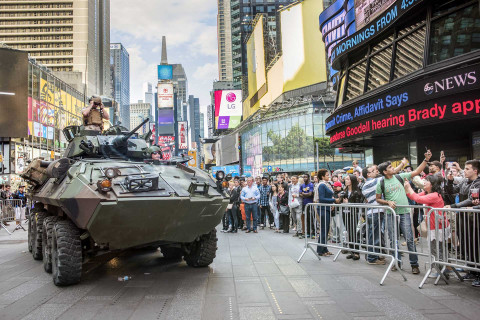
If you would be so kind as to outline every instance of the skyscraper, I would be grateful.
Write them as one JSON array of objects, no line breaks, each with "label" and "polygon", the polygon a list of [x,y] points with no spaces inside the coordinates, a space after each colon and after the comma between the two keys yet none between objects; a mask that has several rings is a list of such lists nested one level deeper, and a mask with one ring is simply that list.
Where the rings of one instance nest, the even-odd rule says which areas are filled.
[{"label": "skyscraper", "polygon": [[[146,119],[149,118],[151,110],[151,105],[150,103],[146,103],[140,100],[136,103],[130,104],[129,108],[130,116],[130,124],[129,122],[130,129],[133,129]],[[149,130],[149,125],[148,123],[142,127],[138,132],[140,134],[144,134],[148,132]]]},{"label": "skyscraper", "polygon": [[119,108],[119,114],[122,125],[128,128],[130,127],[130,112],[129,108],[130,102],[130,84],[129,61],[129,54],[125,48],[121,43],[114,43],[110,45],[111,63],[112,91],[112,96],[118,104]]},{"label": "skyscraper", "polygon": [[200,114],[200,131],[199,135],[201,139],[204,139],[205,137],[205,132],[204,134],[205,126],[205,122],[204,124],[205,119],[205,115],[202,111]]},{"label": "skyscraper", "polygon": [[233,78],[235,89],[242,89],[242,84],[247,77],[247,58],[246,39],[253,29],[251,23],[258,13],[266,15],[267,40],[276,44],[280,44],[280,39],[277,39],[277,11],[280,7],[290,5],[298,0],[272,0],[260,2],[256,0],[244,0],[240,1],[231,1],[231,31],[233,64]]},{"label": "skyscraper", "polygon": [[155,107],[154,100],[152,83],[148,82],[144,82],[143,85],[144,99],[145,103],[149,103],[152,105],[151,116],[154,117],[155,115]]},{"label": "skyscraper", "polygon": [[29,52],[30,57],[35,58],[37,62],[50,68],[56,75],[81,92],[86,88],[87,95],[95,94],[110,95],[110,0],[102,0],[77,1],[71,0],[49,2],[45,1],[23,0],[25,1],[0,1],[0,41],[13,48]]},{"label": "skyscraper", "polygon": [[218,55],[219,81],[233,81],[232,48],[232,40],[231,17],[231,0],[218,0],[217,30],[218,46]]},{"label": "skyscraper", "polygon": [[200,130],[200,107],[199,98],[195,98],[193,95],[189,95],[188,110],[189,108],[189,119],[188,124],[191,142],[196,142],[197,149],[200,144],[200,136],[199,138]]}]

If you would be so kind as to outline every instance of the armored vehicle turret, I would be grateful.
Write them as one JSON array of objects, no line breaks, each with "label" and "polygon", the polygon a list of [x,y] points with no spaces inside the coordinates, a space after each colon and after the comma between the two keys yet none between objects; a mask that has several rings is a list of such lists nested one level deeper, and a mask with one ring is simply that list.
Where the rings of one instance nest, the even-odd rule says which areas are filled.
[{"label": "armored vehicle turret", "polygon": [[195,267],[208,266],[214,259],[217,247],[216,228],[226,209],[228,201],[216,188],[216,183],[202,170],[186,167],[187,157],[174,157],[169,160],[153,160],[147,143],[149,135],[140,138],[136,132],[148,119],[131,131],[119,126],[112,127],[103,133],[85,130],[81,127],[73,126],[65,128],[63,132],[69,143],[62,159],[50,162],[35,158],[22,175],[29,183],[28,197],[35,203],[29,218],[28,245],[34,259],[43,260],[45,272],[51,272],[55,285],[68,285],[81,281],[83,263],[90,257],[109,251],[145,247],[159,247],[166,258],[184,258],[188,265]]}]

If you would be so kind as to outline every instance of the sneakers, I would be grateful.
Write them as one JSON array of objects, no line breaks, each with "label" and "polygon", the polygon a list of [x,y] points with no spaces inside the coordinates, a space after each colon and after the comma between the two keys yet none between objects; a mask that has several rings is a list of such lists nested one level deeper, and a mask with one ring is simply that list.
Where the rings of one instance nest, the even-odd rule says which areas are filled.
[{"label": "sneakers", "polygon": [[480,278],[478,277],[472,282],[472,286],[475,287],[480,287]]},{"label": "sneakers", "polygon": [[464,282],[465,281],[473,281],[477,279],[478,278],[474,275],[470,273],[469,273],[467,274],[463,277]]},{"label": "sneakers", "polygon": [[386,263],[386,261],[384,260],[380,260],[378,259],[372,262],[368,261],[368,264],[373,265],[385,265]]},{"label": "sneakers", "polygon": [[347,255],[346,259],[353,259],[354,255],[355,254],[349,253],[351,254]]},{"label": "sneakers", "polygon": [[296,233],[292,236],[295,237],[299,237],[299,235],[300,234]]},{"label": "sneakers", "polygon": [[360,255],[355,253],[355,255],[354,253],[352,259],[355,260],[359,260],[360,259]]},{"label": "sneakers", "polygon": [[420,271],[418,266],[412,266],[412,274],[420,274]]}]

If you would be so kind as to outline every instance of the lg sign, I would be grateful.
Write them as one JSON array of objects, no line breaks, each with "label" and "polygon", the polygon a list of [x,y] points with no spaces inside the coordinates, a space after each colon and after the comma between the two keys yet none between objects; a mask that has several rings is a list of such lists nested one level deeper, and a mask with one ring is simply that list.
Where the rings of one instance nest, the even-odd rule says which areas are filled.
[{"label": "lg sign", "polygon": [[235,93],[231,92],[227,94],[226,99],[228,102],[232,103],[236,101],[236,97]]},{"label": "lg sign", "polygon": [[436,93],[450,90],[476,84],[477,82],[476,71],[472,71],[467,73],[457,75],[450,77],[445,78],[439,81],[436,81],[432,83],[427,83],[424,87],[424,91],[426,95],[431,95],[432,93]]},{"label": "lg sign", "polygon": [[237,127],[240,123],[242,115],[242,97],[241,90],[220,90],[215,92],[215,119],[216,129],[222,130],[227,129],[231,129]]}]

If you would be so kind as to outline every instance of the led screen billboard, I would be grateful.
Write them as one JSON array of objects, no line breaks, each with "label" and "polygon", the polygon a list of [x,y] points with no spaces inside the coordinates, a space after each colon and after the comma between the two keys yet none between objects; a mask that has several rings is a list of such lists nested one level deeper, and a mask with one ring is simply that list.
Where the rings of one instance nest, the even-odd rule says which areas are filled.
[{"label": "led screen billboard", "polygon": [[158,80],[172,80],[173,76],[173,66],[171,65],[158,65]]},{"label": "led screen billboard", "polygon": [[174,113],[173,109],[158,109],[158,133],[159,135],[163,135],[174,134]]},{"label": "led screen billboard", "polygon": [[220,90],[215,92],[214,96],[215,100],[215,127],[217,130],[232,129],[237,127],[240,123],[242,116],[242,90]]},{"label": "led screen billboard", "polygon": [[367,24],[374,20],[376,18],[393,4],[394,4],[396,0],[355,0],[355,16],[356,30],[360,30]]},{"label": "led screen billboard", "polygon": [[173,108],[174,106],[174,101],[173,84],[171,83],[159,83],[157,87],[158,103],[158,108]]},{"label": "led screen billboard", "polygon": [[4,48],[0,48],[0,137],[27,137],[28,133],[28,53]]}]

